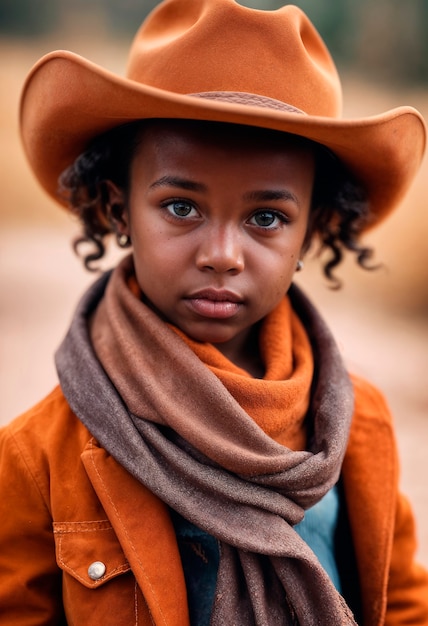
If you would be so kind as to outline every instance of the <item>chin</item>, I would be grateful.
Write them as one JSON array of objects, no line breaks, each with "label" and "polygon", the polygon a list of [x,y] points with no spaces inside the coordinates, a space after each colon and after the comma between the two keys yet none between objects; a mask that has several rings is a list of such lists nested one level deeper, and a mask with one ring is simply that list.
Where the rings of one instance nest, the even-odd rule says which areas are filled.
[{"label": "chin", "polygon": [[219,329],[207,330],[197,329],[193,332],[189,331],[185,331],[191,339],[203,343],[219,344],[223,344],[233,340],[238,333],[229,331],[230,332],[225,332],[225,329]]}]

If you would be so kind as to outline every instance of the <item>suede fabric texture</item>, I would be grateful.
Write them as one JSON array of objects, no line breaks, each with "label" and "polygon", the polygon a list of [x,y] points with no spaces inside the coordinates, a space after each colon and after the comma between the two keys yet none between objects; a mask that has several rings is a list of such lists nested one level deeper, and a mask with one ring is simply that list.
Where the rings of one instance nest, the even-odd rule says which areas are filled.
[{"label": "suede fabric texture", "polygon": [[[71,410],[61,391],[58,387],[43,401],[0,431],[0,573],[0,626],[62,626],[66,623],[77,626],[128,626],[132,624],[140,626],[189,626],[185,585],[176,540],[167,507],[117,463],[97,442]],[[408,503],[398,492],[398,466],[391,417],[380,393],[363,380],[354,378],[355,408],[350,438],[342,473],[358,567],[363,607],[362,626],[428,626],[428,574],[414,562],[415,539],[413,518]],[[107,567],[106,575],[96,582],[88,577],[88,566],[95,561],[103,561]]]},{"label": "suede fabric texture", "polygon": [[39,182],[52,197],[66,205],[66,201],[58,196],[58,177],[88,145],[94,137],[116,126],[139,119],[160,118],[177,118],[225,122],[263,127],[302,136],[324,145],[338,156],[366,188],[372,216],[366,227],[373,226],[394,208],[407,190],[421,162],[425,145],[425,125],[421,114],[411,107],[400,107],[375,116],[358,119],[343,119],[341,85],[334,62],[315,28],[303,12],[295,6],[288,5],[276,11],[262,11],[244,7],[233,0],[165,0],[144,21],[131,46],[126,77],[121,77],[71,52],[55,51],[43,57],[30,72],[23,88],[20,111],[21,138],[28,160]]}]

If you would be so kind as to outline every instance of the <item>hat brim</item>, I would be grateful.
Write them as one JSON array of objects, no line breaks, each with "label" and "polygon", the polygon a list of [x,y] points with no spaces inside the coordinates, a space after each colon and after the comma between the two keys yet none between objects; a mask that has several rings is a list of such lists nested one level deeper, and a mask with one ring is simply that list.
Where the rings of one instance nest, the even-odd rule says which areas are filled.
[{"label": "hat brim", "polygon": [[388,214],[403,197],[420,165],[424,153],[426,137],[425,124],[421,114],[413,107],[399,107],[378,115],[357,119],[341,119],[306,115],[257,106],[236,104],[169,92],[120,77],[74,53],[58,50],[43,57],[34,67],[27,78],[21,98],[20,123],[22,141],[30,164],[40,184],[57,202],[63,203],[58,196],[58,179],[63,170],[70,165],[94,137],[119,125],[139,119],[160,118],[175,118],[225,122],[260,127],[295,134],[325,145],[339,157],[366,188],[370,204],[371,218],[370,226],[376,224]]}]

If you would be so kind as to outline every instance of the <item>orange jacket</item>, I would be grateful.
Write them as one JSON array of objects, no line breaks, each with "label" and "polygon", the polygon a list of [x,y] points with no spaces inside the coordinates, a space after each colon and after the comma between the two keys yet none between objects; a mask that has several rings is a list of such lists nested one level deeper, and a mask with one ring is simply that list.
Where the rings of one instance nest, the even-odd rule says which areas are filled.
[{"label": "orange jacket", "polygon": [[[101,448],[71,411],[58,387],[47,399],[0,431],[0,626],[52,625],[89,626],[122,626],[140,625],[189,626],[185,584],[173,527],[166,506],[132,477]],[[364,626],[428,625],[428,574],[413,562],[415,544],[412,514],[404,498],[397,493],[398,469],[395,444],[389,413],[379,393],[365,382],[355,379],[356,407],[349,445],[343,469],[344,486],[358,565],[364,615]],[[102,562],[106,567],[104,576],[93,581],[88,574],[88,567],[95,562]]]}]

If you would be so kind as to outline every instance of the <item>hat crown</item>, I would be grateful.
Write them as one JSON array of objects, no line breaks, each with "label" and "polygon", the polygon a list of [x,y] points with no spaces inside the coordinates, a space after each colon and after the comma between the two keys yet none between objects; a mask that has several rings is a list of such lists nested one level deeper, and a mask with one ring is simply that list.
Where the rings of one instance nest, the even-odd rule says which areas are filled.
[{"label": "hat crown", "polygon": [[242,92],[256,94],[284,102],[310,115],[337,117],[341,115],[342,99],[340,81],[335,65],[324,43],[313,25],[299,8],[289,5],[275,11],[256,10],[241,6],[233,0],[166,0],[149,15],[137,33],[130,51],[127,75],[129,79],[160,89],[181,94],[191,94],[203,92]]}]

